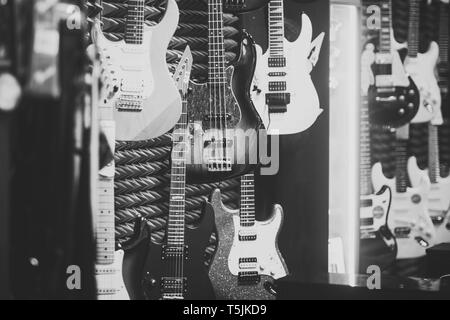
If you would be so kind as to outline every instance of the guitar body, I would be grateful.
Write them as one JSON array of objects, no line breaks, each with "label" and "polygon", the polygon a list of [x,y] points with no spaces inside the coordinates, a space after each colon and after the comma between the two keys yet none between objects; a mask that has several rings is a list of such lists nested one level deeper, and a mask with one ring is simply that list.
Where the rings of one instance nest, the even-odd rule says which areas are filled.
[{"label": "guitar body", "polygon": [[413,186],[428,185],[427,193],[428,203],[427,205],[429,214],[434,225],[436,235],[435,236],[435,243],[437,244],[446,242],[450,242],[450,216],[449,212],[450,206],[450,176],[444,178],[440,177],[437,179],[437,183],[431,183],[428,174],[428,170],[420,170],[417,164],[417,160],[415,157],[411,157],[408,164],[410,172],[412,172],[411,177],[411,182]]},{"label": "guitar body", "polygon": [[109,41],[97,27],[95,38],[105,57],[110,68],[115,69],[117,85],[114,102],[114,115],[117,126],[116,136],[117,140],[132,141],[151,139],[159,136],[170,130],[177,122],[181,113],[181,100],[174,83],[169,73],[166,61],[166,53],[169,42],[178,25],[179,13],[175,0],[168,0],[167,9],[164,17],[158,25],[150,27],[144,24],[143,39],[143,44],[129,44],[124,41]]},{"label": "guitar body", "polygon": [[[310,75],[312,68],[312,64],[308,58],[311,52],[312,28],[312,22],[306,14],[302,14],[302,27],[300,37],[293,43],[284,38],[284,44],[286,59],[286,67],[281,68],[269,67],[269,63],[270,53],[268,49],[264,55],[261,47],[257,44],[257,63],[253,85],[254,89],[251,94],[253,102],[265,126],[270,133],[285,135],[298,133],[306,130],[314,124],[318,117],[323,111],[320,107],[319,97]],[[290,102],[287,106],[287,112],[269,112],[269,107],[266,100],[266,95],[270,93],[269,88],[269,82],[279,82],[286,82],[286,92],[290,93]],[[282,73],[285,72],[287,76],[269,76],[269,73]]]},{"label": "guitar body", "polygon": [[[389,228],[395,236],[397,243],[397,259],[406,259],[422,257],[426,254],[425,250],[433,245],[434,235],[434,230],[432,222],[428,214],[427,205],[427,198],[426,191],[428,186],[423,181],[422,185],[415,188],[410,188],[404,193],[393,192],[391,209],[389,214],[388,223]],[[375,188],[380,188],[385,185],[390,187],[392,190],[396,190],[396,179],[388,179],[383,175],[381,162],[373,166],[372,177]],[[412,172],[409,172],[410,177]]]},{"label": "guitar body", "polygon": [[[258,222],[252,227],[240,227],[239,210],[230,210],[222,204],[220,191],[216,190],[212,195],[211,202],[207,204],[206,211],[214,214],[217,229],[218,245],[210,267],[209,273],[217,298],[229,300],[255,299],[268,300],[276,297],[265,288],[266,283],[273,283],[274,279],[278,279],[287,275],[287,268],[278,248],[278,236],[283,220],[283,212],[280,206],[275,205],[271,218],[262,222]],[[254,272],[259,273],[260,281],[241,282],[239,272]],[[257,230],[257,239],[253,241],[239,241],[239,234],[245,234],[246,229]],[[257,258],[257,264],[250,263],[245,266],[239,263],[241,258]]]},{"label": "guitar body", "polygon": [[[188,252],[186,259],[184,260],[183,275],[187,279],[186,290],[184,294],[184,299],[189,300],[211,300],[215,299],[214,291],[208,276],[208,270],[205,264],[205,252],[206,248],[209,244],[209,240],[214,228],[214,218],[211,213],[205,212],[204,216],[196,227],[191,227],[187,226],[185,232],[185,241]],[[161,279],[167,275],[173,268],[169,261],[162,259],[163,255],[163,245],[151,243],[149,247],[149,252],[147,262],[144,271],[144,278],[147,285],[143,288],[147,299],[152,300],[158,300],[163,298],[162,285]]]},{"label": "guitar body", "polygon": [[[418,111],[420,102],[420,98],[418,89],[412,78],[406,73],[398,51],[406,46],[403,44],[399,44],[391,35],[391,41],[393,45],[390,56],[379,53],[372,55],[373,59],[372,64],[372,78],[374,82],[370,86],[368,92],[371,122],[382,125],[389,125],[395,127],[400,127],[410,122],[416,115]],[[377,69],[378,63],[389,62],[392,64],[392,75],[380,75]],[[376,86],[379,83],[383,84],[383,87]],[[370,50],[374,50],[372,46]]]},{"label": "guitar body", "polygon": [[[373,238],[375,233],[381,231],[383,227],[388,226],[388,221],[387,221],[391,204],[391,193],[388,187],[383,186],[378,193],[360,197],[360,223],[361,239]],[[387,246],[391,247],[395,244],[392,239],[385,236],[384,232],[380,232]]]},{"label": "guitar body", "polygon": [[[189,110],[188,115],[193,140],[191,144],[190,161],[187,166],[188,182],[203,183],[220,181],[243,174],[254,168],[258,161],[258,131],[261,126],[261,121],[250,98],[250,87],[254,72],[256,56],[254,42],[248,34],[244,33],[242,38],[239,57],[237,61],[226,69],[226,77],[227,85],[224,92],[225,110],[227,116],[226,127],[226,136],[222,130],[215,128],[208,119],[210,115],[210,106],[214,110],[215,106],[210,104],[210,88],[208,84],[191,83],[188,99]],[[213,143],[225,138],[228,142],[226,147],[228,156],[214,152]],[[227,160],[225,165],[219,163],[225,156]],[[226,168],[224,171],[219,168]]]},{"label": "guitar body", "polygon": [[122,275],[122,268],[124,257],[124,250],[116,250],[114,256],[114,264],[102,265],[96,264],[95,269],[95,276],[97,284],[97,300],[130,300]]},{"label": "guitar body", "polygon": [[417,114],[412,121],[412,123],[421,123],[428,122],[433,119],[433,123],[436,125],[441,125],[443,121],[441,109],[441,95],[435,72],[439,56],[439,47],[436,42],[431,42],[429,50],[423,54],[419,53],[416,58],[407,57],[404,63],[406,70],[418,87],[420,94],[420,106]]}]

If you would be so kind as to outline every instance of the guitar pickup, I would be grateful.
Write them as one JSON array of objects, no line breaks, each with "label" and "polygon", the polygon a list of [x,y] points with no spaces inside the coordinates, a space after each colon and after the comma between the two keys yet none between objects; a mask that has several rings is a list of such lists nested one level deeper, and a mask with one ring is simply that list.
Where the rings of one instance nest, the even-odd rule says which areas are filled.
[{"label": "guitar pickup", "polygon": [[258,284],[261,280],[261,278],[258,272],[252,271],[246,271],[242,272],[239,272],[238,275],[238,285],[254,285]]},{"label": "guitar pickup", "polygon": [[257,259],[256,257],[252,257],[250,258],[240,258],[239,261],[239,268],[242,269],[253,269],[257,268]]},{"label": "guitar pickup", "polygon": [[163,299],[172,300],[176,300],[183,299],[184,295],[187,291],[187,278],[163,277],[162,277],[160,282],[162,295]]},{"label": "guitar pickup", "polygon": [[287,75],[287,73],[285,72],[269,72],[268,75],[270,77],[283,77]]},{"label": "guitar pickup", "polygon": [[363,218],[361,219],[360,220],[360,226],[364,227],[368,226],[372,226],[374,223],[374,219],[372,218]]},{"label": "guitar pickup", "polygon": [[373,67],[373,71],[374,75],[378,76],[383,75],[392,75],[392,64],[374,64]]},{"label": "guitar pickup", "polygon": [[269,85],[269,91],[274,92],[286,91],[287,87],[287,86],[285,81],[270,81],[268,87]]},{"label": "guitar pickup", "polygon": [[257,239],[257,235],[256,232],[249,230],[240,230],[238,235],[239,239],[239,241],[254,241]]},{"label": "guitar pickup", "polygon": [[210,158],[208,161],[208,171],[211,172],[228,172],[232,170],[232,162],[231,158]]},{"label": "guitar pickup", "polygon": [[162,247],[162,260],[178,258],[181,258],[187,260],[188,258],[188,247],[187,245],[181,246],[169,246],[165,245],[163,246]]},{"label": "guitar pickup", "polygon": [[268,59],[268,66],[271,68],[279,68],[286,67],[286,58],[284,57],[273,57]]}]

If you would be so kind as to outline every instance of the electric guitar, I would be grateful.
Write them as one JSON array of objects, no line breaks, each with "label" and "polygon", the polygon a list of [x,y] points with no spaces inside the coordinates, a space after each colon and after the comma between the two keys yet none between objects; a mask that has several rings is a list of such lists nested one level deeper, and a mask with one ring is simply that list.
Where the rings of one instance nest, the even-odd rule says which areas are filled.
[{"label": "electric guitar", "polygon": [[[428,207],[429,213],[435,227],[436,235],[435,244],[450,242],[450,216],[449,212],[450,206],[450,176],[444,177],[441,176],[441,170],[438,127],[443,118],[439,118],[439,112],[437,121],[433,118],[429,124],[428,159],[428,170],[418,171],[414,174],[415,179],[411,181],[413,186],[420,184],[422,179],[431,184],[428,190]],[[448,91],[448,53],[448,4],[442,3],[440,13],[440,35],[439,39],[440,55],[439,71],[442,97],[444,102],[448,101],[447,97]],[[417,161],[414,157],[410,159],[412,169],[417,167]]]},{"label": "electric guitar", "polygon": [[410,122],[416,115],[418,111],[420,102],[420,97],[417,87],[412,79],[406,72],[403,66],[398,50],[405,48],[405,44],[400,44],[395,40],[392,25],[392,0],[380,0],[381,19],[381,23],[378,52],[375,53],[372,63],[372,82],[369,88],[369,105],[372,124],[387,125],[394,127],[400,127]]},{"label": "electric guitar", "polygon": [[434,125],[441,125],[443,122],[441,110],[441,96],[437,80],[435,75],[435,71],[439,56],[439,47],[437,43],[432,41],[427,52],[422,54],[418,53],[419,49],[420,6],[420,0],[410,0],[409,3],[410,8],[409,13],[408,53],[404,63],[405,69],[411,76],[413,80],[418,87],[420,92],[420,106],[417,114],[412,121],[412,123],[418,123],[427,122],[433,119]]},{"label": "electric guitar", "polygon": [[[298,133],[304,131],[314,124],[318,116],[324,111],[320,108],[318,94],[310,76],[313,65],[309,59],[311,51],[312,29],[312,24],[306,13],[301,15],[302,24],[301,33],[297,40],[292,43],[285,39],[284,26],[284,6],[282,0],[271,0],[268,5],[269,47],[264,55],[261,47],[257,45],[257,65],[253,84],[252,99],[261,117],[266,128],[271,132],[284,135]],[[319,35],[323,40],[324,34]]]},{"label": "electric guitar", "polygon": [[388,224],[389,228],[395,236],[397,244],[397,259],[419,258],[425,255],[425,250],[433,245],[435,231],[431,219],[428,214],[427,203],[427,192],[429,185],[424,181],[419,185],[412,188],[408,187],[408,172],[411,181],[415,181],[416,170],[411,169],[411,164],[407,165],[408,155],[407,151],[409,135],[409,125],[396,129],[396,169],[395,178],[389,180],[383,175],[381,163],[375,164],[372,171],[372,179],[375,189],[378,190],[385,186],[390,187],[393,192],[391,209],[389,213]]},{"label": "electric guitar", "polygon": [[274,205],[271,218],[261,222],[255,220],[254,177],[252,173],[241,177],[241,191],[240,210],[230,210],[222,203],[220,189],[213,192],[211,202],[206,205],[206,213],[215,215],[218,241],[217,248],[210,267],[209,276],[212,282],[217,298],[226,300],[233,299],[262,299],[266,300],[275,298],[272,284],[274,280],[288,275],[287,267],[278,248],[278,236],[283,220],[283,211],[280,205]]},{"label": "electric guitar", "polygon": [[114,163],[115,133],[115,124],[112,105],[109,101],[108,96],[108,86],[100,88],[98,79],[107,84],[111,75],[108,69],[101,69],[101,60],[104,59],[96,46],[92,45],[90,48],[94,56],[93,79],[92,84],[93,120],[91,132],[92,137],[91,150],[91,155],[97,155],[100,149],[99,145],[100,129],[104,134],[109,145],[110,156],[109,163],[101,169],[99,165],[98,157],[92,157],[91,166],[92,172],[98,172],[97,181],[90,182],[97,187],[93,189],[93,201],[92,206],[96,215],[94,221],[96,226],[95,230],[96,248],[95,278],[97,285],[97,300],[129,300],[129,296],[122,275],[122,270],[124,255],[124,250],[116,250],[115,237],[114,184],[115,167]]},{"label": "electric guitar", "polygon": [[116,139],[130,141],[150,139],[161,135],[172,129],[179,118],[181,110],[181,101],[169,73],[166,61],[166,53],[169,42],[174,33],[178,23],[179,13],[175,0],[168,0],[165,16],[157,26],[149,27],[144,23],[145,0],[128,0],[125,37],[123,41],[114,42],[107,39],[103,34],[99,25],[97,25],[94,34],[94,40],[101,49],[107,61],[115,69],[118,80],[114,89],[117,97],[114,101],[114,118],[116,122]]},{"label": "electric guitar", "polygon": [[176,300],[180,299],[197,300],[209,300],[214,299],[214,294],[204,261],[204,254],[214,227],[214,220],[212,215],[206,213],[196,228],[185,227],[185,188],[187,152],[189,137],[187,114],[187,105],[186,96],[188,92],[189,79],[192,66],[192,56],[188,46],[173,77],[183,98],[182,112],[181,117],[174,130],[173,137],[169,215],[165,240],[162,244],[150,244],[148,257],[144,275],[144,291],[147,299],[153,299]]},{"label": "electric guitar", "polygon": [[261,121],[250,98],[250,87],[254,72],[256,55],[254,42],[247,33],[243,33],[240,42],[240,55],[232,65],[226,67],[224,43],[223,5],[221,0],[208,0],[209,38],[209,75],[207,83],[199,83],[191,82],[190,91],[188,96],[190,129],[193,140],[188,169],[188,178],[191,182],[200,183],[219,181],[232,177],[238,176],[251,170],[258,162],[258,131],[261,126]]},{"label": "electric guitar", "polygon": [[[395,242],[391,232],[388,227],[388,220],[391,203],[392,193],[390,188],[385,185],[378,189],[374,193],[371,174],[372,167],[371,158],[370,126],[368,100],[367,99],[367,92],[368,86],[363,86],[362,91],[362,102],[360,112],[360,239],[375,239],[378,232],[389,248],[395,247]],[[362,80],[366,77],[368,73],[367,62],[370,60],[373,53],[369,50],[364,50],[362,57]],[[361,83],[367,83],[365,80]]]}]

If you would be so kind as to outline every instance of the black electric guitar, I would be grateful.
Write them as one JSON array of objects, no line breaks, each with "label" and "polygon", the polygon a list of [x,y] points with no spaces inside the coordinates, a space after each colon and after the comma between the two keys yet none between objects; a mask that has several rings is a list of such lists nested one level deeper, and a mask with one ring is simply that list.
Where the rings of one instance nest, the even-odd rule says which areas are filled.
[{"label": "black electric guitar", "polygon": [[239,13],[256,10],[263,7],[267,5],[267,3],[271,0],[223,0],[224,8],[225,11],[229,11],[235,13]]},{"label": "black electric guitar", "polygon": [[174,77],[183,100],[181,117],[174,129],[171,174],[169,215],[165,241],[161,244],[150,244],[147,262],[144,273],[144,291],[147,299],[158,299],[171,300],[182,299],[195,300],[199,299],[206,300],[215,299],[211,283],[208,277],[207,268],[204,263],[204,254],[214,227],[214,217],[210,214],[206,214],[196,228],[185,228],[185,189],[186,167],[186,153],[188,137],[187,118],[187,103],[186,99],[192,63],[192,57],[188,46],[175,73]]},{"label": "black electric guitar", "polygon": [[379,34],[379,46],[378,51],[374,56],[372,63],[372,71],[373,73],[372,82],[368,92],[371,118],[372,123],[383,125],[389,125],[393,127],[399,127],[408,123],[413,119],[419,110],[420,102],[420,97],[418,89],[412,79],[406,72],[402,63],[398,50],[407,47],[395,41],[392,25],[392,0],[382,0],[380,5],[381,9],[381,26]]},{"label": "black electric guitar", "polygon": [[242,35],[239,58],[233,65],[226,67],[224,43],[223,5],[221,0],[208,0],[209,26],[209,73],[208,82],[203,84],[191,83],[190,92],[188,96],[189,110],[189,121],[191,125],[193,140],[188,171],[188,180],[198,182],[207,182],[218,181],[243,174],[252,168],[257,162],[257,140],[258,130],[261,125],[261,120],[250,98],[250,87],[254,74],[256,59],[256,51],[253,39],[246,32]]}]

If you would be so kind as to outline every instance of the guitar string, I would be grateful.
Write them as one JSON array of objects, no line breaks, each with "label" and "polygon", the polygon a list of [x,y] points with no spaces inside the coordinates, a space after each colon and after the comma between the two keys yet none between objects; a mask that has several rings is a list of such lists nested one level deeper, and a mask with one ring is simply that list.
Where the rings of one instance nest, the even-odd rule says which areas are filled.
[{"label": "guitar string", "polygon": [[221,62],[221,71],[220,78],[221,88],[221,92],[223,95],[220,99],[221,104],[223,104],[223,116],[221,110],[220,116],[221,126],[223,126],[222,131],[221,148],[222,154],[220,163],[222,166],[222,170],[224,170],[223,165],[227,166],[226,162],[227,150],[227,121],[226,119],[227,115],[226,90],[226,83],[225,58],[225,54],[223,28],[223,7],[222,1],[219,1],[218,23],[219,25],[219,43]]}]

